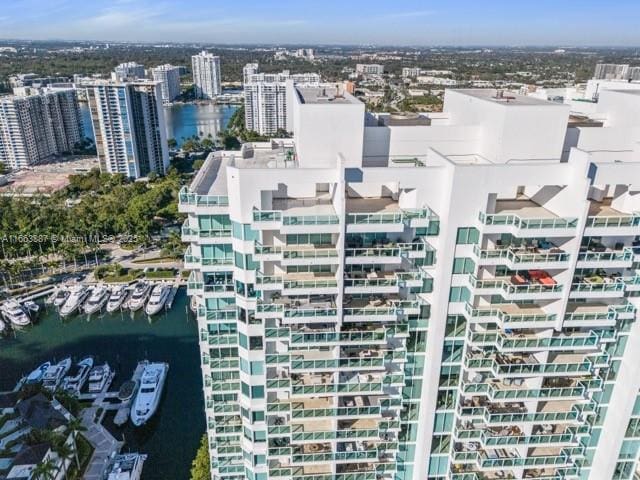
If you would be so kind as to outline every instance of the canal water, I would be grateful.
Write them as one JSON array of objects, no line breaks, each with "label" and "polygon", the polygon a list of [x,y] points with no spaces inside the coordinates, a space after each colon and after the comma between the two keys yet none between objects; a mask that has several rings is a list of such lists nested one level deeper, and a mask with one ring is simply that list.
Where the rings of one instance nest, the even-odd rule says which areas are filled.
[{"label": "canal water", "polygon": [[123,428],[117,428],[111,422],[113,415],[107,418],[105,425],[119,439],[126,440],[123,452],[136,451],[149,455],[143,471],[143,480],[188,480],[190,465],[205,429],[204,412],[196,320],[188,309],[188,298],[184,289],[180,289],[170,311],[149,319],[144,312],[125,312],[93,316],[77,315],[63,322],[53,307],[41,313],[38,324],[9,338],[0,338],[0,391],[11,389],[22,376],[47,360],[60,360],[68,356],[77,359],[92,354],[98,364],[108,362],[117,371],[111,390],[130,378],[138,361],[145,359],[168,362],[170,366],[167,381],[159,410],[147,425],[135,429],[130,422]]},{"label": "canal water", "polygon": [[[180,146],[187,138],[197,135],[204,137],[210,135],[215,139],[221,130],[225,129],[231,117],[238,107],[237,105],[195,104],[177,104],[170,106],[164,107],[164,111],[167,129],[167,138],[174,138]],[[85,136],[94,139],[89,109],[86,103],[80,104]]]}]

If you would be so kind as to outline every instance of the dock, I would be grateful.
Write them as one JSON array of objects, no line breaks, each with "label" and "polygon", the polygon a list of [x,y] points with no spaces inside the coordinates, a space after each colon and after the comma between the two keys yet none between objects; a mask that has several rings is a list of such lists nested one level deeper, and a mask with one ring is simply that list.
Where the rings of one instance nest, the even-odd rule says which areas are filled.
[{"label": "dock", "polygon": [[176,295],[181,284],[180,279],[175,279],[172,285],[172,289],[166,301],[165,305],[165,309],[171,309]]}]

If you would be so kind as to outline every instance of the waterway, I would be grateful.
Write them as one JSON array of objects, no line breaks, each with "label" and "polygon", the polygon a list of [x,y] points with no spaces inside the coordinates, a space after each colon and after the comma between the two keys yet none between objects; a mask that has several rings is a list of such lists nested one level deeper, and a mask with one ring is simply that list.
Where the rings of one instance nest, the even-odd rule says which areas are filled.
[{"label": "waterway", "polygon": [[43,312],[38,324],[7,338],[0,338],[0,391],[11,389],[22,376],[46,360],[59,360],[68,356],[78,359],[87,355],[93,355],[98,363],[107,362],[116,369],[116,377],[111,389],[115,389],[131,376],[138,361],[144,359],[168,362],[170,366],[166,386],[160,408],[148,425],[135,429],[130,422],[123,428],[113,426],[108,416],[105,424],[118,439],[125,439],[124,451],[138,451],[149,455],[143,471],[143,480],[188,480],[190,466],[205,427],[196,320],[188,309],[188,297],[182,288],[176,296],[171,310],[150,320],[142,311],[133,315],[127,311],[114,314],[102,314],[88,318],[81,314],[63,322],[53,307]]},{"label": "waterway", "polygon": [[[210,134],[213,138],[217,137],[218,133],[226,127],[231,117],[238,107],[237,105],[197,104],[175,104],[164,108],[167,131],[167,138],[174,138],[180,146],[183,141],[194,135],[198,135],[206,137]],[[85,136],[94,139],[90,113],[86,103],[80,103]]]}]

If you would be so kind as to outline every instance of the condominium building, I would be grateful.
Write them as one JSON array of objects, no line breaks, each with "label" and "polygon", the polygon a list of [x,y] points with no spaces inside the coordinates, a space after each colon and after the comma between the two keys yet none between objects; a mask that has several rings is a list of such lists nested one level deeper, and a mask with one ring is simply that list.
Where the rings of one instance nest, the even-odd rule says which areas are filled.
[{"label": "condominium building", "polygon": [[165,121],[162,105],[161,88],[158,82],[141,80],[129,82],[96,82],[86,88],[101,171],[111,173],[120,173],[132,178],[144,177],[153,172],[161,175],[165,173],[169,163]]},{"label": "condominium building", "polygon": [[153,80],[160,83],[163,104],[171,103],[174,99],[180,95],[180,67],[167,64],[152,68],[152,74]]},{"label": "condominium building", "polygon": [[38,93],[27,96],[8,96],[0,97],[0,161],[13,169],[23,168],[53,156],[71,152],[75,144],[83,140],[83,130],[78,102],[75,89],[49,91],[45,89]]},{"label": "condominium building", "polygon": [[203,51],[196,55],[192,56],[192,72],[196,98],[201,99],[211,99],[222,94],[220,64],[220,58],[206,51]]},{"label": "condominium building", "polygon": [[250,76],[251,76],[258,73],[259,71],[259,64],[257,63],[247,63],[243,68],[243,85],[247,84],[250,80]]},{"label": "condominium building", "polygon": [[380,75],[384,74],[384,65],[376,64],[356,64],[356,73],[361,75],[365,75],[369,74],[374,75]]},{"label": "condominium building", "polygon": [[[262,135],[272,135],[279,129],[288,131],[292,128],[287,122],[287,80],[295,84],[318,85],[321,77],[315,73],[305,73],[291,74],[288,70],[278,73],[269,74],[265,73],[257,73],[258,64],[247,64],[242,71],[246,73],[244,85],[245,115],[245,125],[248,130],[255,131]],[[255,73],[247,73],[253,70],[257,71]]]},{"label": "condominium building", "polygon": [[629,64],[597,64],[595,70],[594,75],[594,79],[613,80],[624,80],[628,79],[629,69]]},{"label": "condominium building", "polygon": [[640,285],[640,93],[632,91],[604,91],[598,99],[597,120],[572,117],[569,106],[492,90],[446,90],[443,112],[419,116],[414,123],[385,114],[370,115],[352,95],[290,84],[293,139],[243,146],[242,152],[214,152],[189,187],[180,192],[178,209],[188,215],[181,233],[189,244],[184,261],[191,273],[187,286],[198,321],[212,479],[414,480],[545,479],[633,479],[639,459],[640,324],[637,320]]},{"label": "condominium building", "polygon": [[127,62],[118,65],[114,70],[113,75],[113,80],[118,81],[132,80],[141,79],[145,79],[145,71],[144,66],[135,62]]}]

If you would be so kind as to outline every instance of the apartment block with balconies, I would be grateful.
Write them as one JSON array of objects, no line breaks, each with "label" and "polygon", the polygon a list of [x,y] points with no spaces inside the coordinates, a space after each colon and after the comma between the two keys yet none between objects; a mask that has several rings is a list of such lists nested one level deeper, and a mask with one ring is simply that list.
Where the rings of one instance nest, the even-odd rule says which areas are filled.
[{"label": "apartment block with balconies", "polygon": [[[187,284],[198,319],[213,478],[358,480],[363,479],[632,478],[638,455],[634,440],[637,393],[640,389],[640,332],[637,324],[640,224],[640,159],[633,147],[615,148],[621,134],[616,123],[568,133],[569,107],[493,91],[447,91],[444,111],[414,125],[365,114],[363,105],[339,88],[291,86],[293,139],[244,145],[240,151],[212,153],[190,186],[180,191],[180,210],[188,215],[182,230],[186,243],[185,266],[193,271]],[[603,100],[600,116],[620,119],[637,98],[621,91],[631,97],[624,102]]]}]

